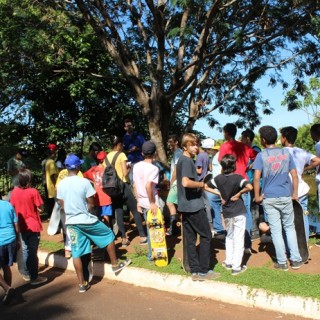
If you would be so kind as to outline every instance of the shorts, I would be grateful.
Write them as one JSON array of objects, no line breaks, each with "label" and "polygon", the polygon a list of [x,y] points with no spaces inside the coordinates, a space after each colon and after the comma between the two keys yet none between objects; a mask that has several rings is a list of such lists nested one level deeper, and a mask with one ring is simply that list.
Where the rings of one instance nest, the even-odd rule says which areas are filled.
[{"label": "shorts", "polygon": [[100,215],[101,217],[106,216],[112,216],[112,205],[110,204],[111,205],[101,206],[100,209]]},{"label": "shorts", "polygon": [[70,234],[71,244],[72,257],[77,258],[87,254],[91,253],[91,241],[100,248],[104,248],[112,242],[114,241],[114,235],[113,231],[100,221],[98,221],[92,224],[87,224],[67,225],[68,230]]},{"label": "shorts", "polygon": [[167,198],[167,203],[170,202],[168,203],[173,203],[177,205],[178,203],[177,185],[176,181],[175,181],[170,188]]},{"label": "shorts", "polygon": [[0,247],[0,267],[5,266],[12,266],[15,261],[16,263],[17,248],[16,244],[16,240],[14,240],[14,241],[8,244],[1,246]]}]

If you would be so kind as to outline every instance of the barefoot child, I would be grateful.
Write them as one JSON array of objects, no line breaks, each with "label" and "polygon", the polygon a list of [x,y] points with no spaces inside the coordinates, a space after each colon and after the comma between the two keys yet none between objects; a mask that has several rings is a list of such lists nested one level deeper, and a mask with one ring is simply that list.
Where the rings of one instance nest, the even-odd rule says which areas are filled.
[{"label": "barefoot child", "polygon": [[222,265],[228,270],[232,270],[232,275],[238,275],[246,270],[246,266],[241,266],[244,250],[244,241],[246,222],[246,209],[241,195],[245,193],[250,192],[253,188],[249,182],[240,175],[233,173],[236,169],[236,156],[227,153],[221,160],[222,174],[217,176],[207,183],[206,190],[216,194],[220,194],[222,201],[222,212],[227,233],[226,238],[226,258]]}]

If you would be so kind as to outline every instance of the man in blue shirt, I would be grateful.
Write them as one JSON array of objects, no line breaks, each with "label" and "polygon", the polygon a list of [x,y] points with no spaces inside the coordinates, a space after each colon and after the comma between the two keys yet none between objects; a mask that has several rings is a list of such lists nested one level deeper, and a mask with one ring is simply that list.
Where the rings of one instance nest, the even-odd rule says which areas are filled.
[{"label": "man in blue shirt", "polygon": [[[259,131],[262,145],[265,149],[257,155],[253,165],[254,173],[254,187],[255,199],[258,204],[262,203],[270,227],[272,240],[275,248],[277,261],[274,266],[277,269],[287,271],[288,269],[285,244],[282,231],[284,230],[290,254],[291,265],[292,269],[299,269],[303,264],[298,248],[297,239],[294,223],[294,214],[293,210],[292,199],[298,200],[298,178],[295,163],[289,151],[285,149],[276,147],[277,133],[276,129],[271,126],[262,126]],[[260,195],[260,179],[262,176],[262,186]],[[289,174],[292,176],[292,184],[290,179]]]}]

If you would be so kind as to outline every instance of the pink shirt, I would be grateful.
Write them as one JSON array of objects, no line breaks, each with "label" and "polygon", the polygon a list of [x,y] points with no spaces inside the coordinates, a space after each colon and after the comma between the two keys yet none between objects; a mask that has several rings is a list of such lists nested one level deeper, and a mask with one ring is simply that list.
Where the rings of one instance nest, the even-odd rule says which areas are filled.
[{"label": "pink shirt", "polygon": [[248,177],[246,173],[249,162],[249,159],[254,160],[257,154],[257,152],[243,143],[235,140],[231,140],[222,144],[220,148],[218,161],[221,161],[222,157],[226,155],[227,154],[231,154],[236,156],[237,158],[236,165],[236,169],[235,173],[240,175],[246,179],[248,180]]},{"label": "pink shirt", "polygon": [[25,232],[29,231],[34,232],[38,232],[42,231],[42,226],[39,211],[38,213],[37,207],[39,207],[44,203],[39,193],[36,189],[32,188],[28,188],[24,189],[17,187],[15,187],[12,192],[10,199],[10,202],[13,206],[15,210],[18,217],[18,221],[19,227],[21,232]]},{"label": "pink shirt", "polygon": [[134,165],[133,170],[133,179],[136,191],[138,197],[137,201],[139,206],[146,209],[150,209],[150,204],[146,189],[146,185],[148,181],[152,182],[152,191],[155,197],[156,203],[158,203],[158,193],[156,187],[159,181],[159,168],[151,163],[143,161],[140,161]]}]

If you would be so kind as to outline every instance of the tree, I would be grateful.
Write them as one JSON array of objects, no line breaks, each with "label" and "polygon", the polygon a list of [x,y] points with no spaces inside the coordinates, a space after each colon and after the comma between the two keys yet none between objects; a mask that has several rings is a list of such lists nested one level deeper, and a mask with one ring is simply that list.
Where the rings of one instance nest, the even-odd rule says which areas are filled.
[{"label": "tree", "polygon": [[[207,117],[212,126],[217,120],[211,115],[213,111],[238,115],[238,126],[245,125],[252,128],[260,122],[258,114],[259,105],[265,115],[272,112],[267,102],[262,99],[259,91],[254,86],[255,82],[273,68],[273,74],[269,77],[272,85],[281,80],[279,74],[282,68],[297,58],[303,59],[319,51],[319,43],[310,36],[312,25],[311,21],[318,14],[319,2],[298,0],[271,1],[261,0],[253,1],[219,0],[215,1],[195,0],[144,0],[129,0],[125,1],[111,0],[76,0],[64,2],[66,11],[75,10],[75,4],[93,29],[103,48],[112,58],[134,93],[135,98],[147,120],[151,138],[156,142],[158,153],[161,159],[165,159],[164,142],[168,133],[171,121],[179,111],[184,110],[187,114],[185,131],[191,130],[196,120]],[[309,70],[314,70],[318,62],[318,58],[310,62]],[[282,80],[283,86],[287,86],[286,82]]]}]

